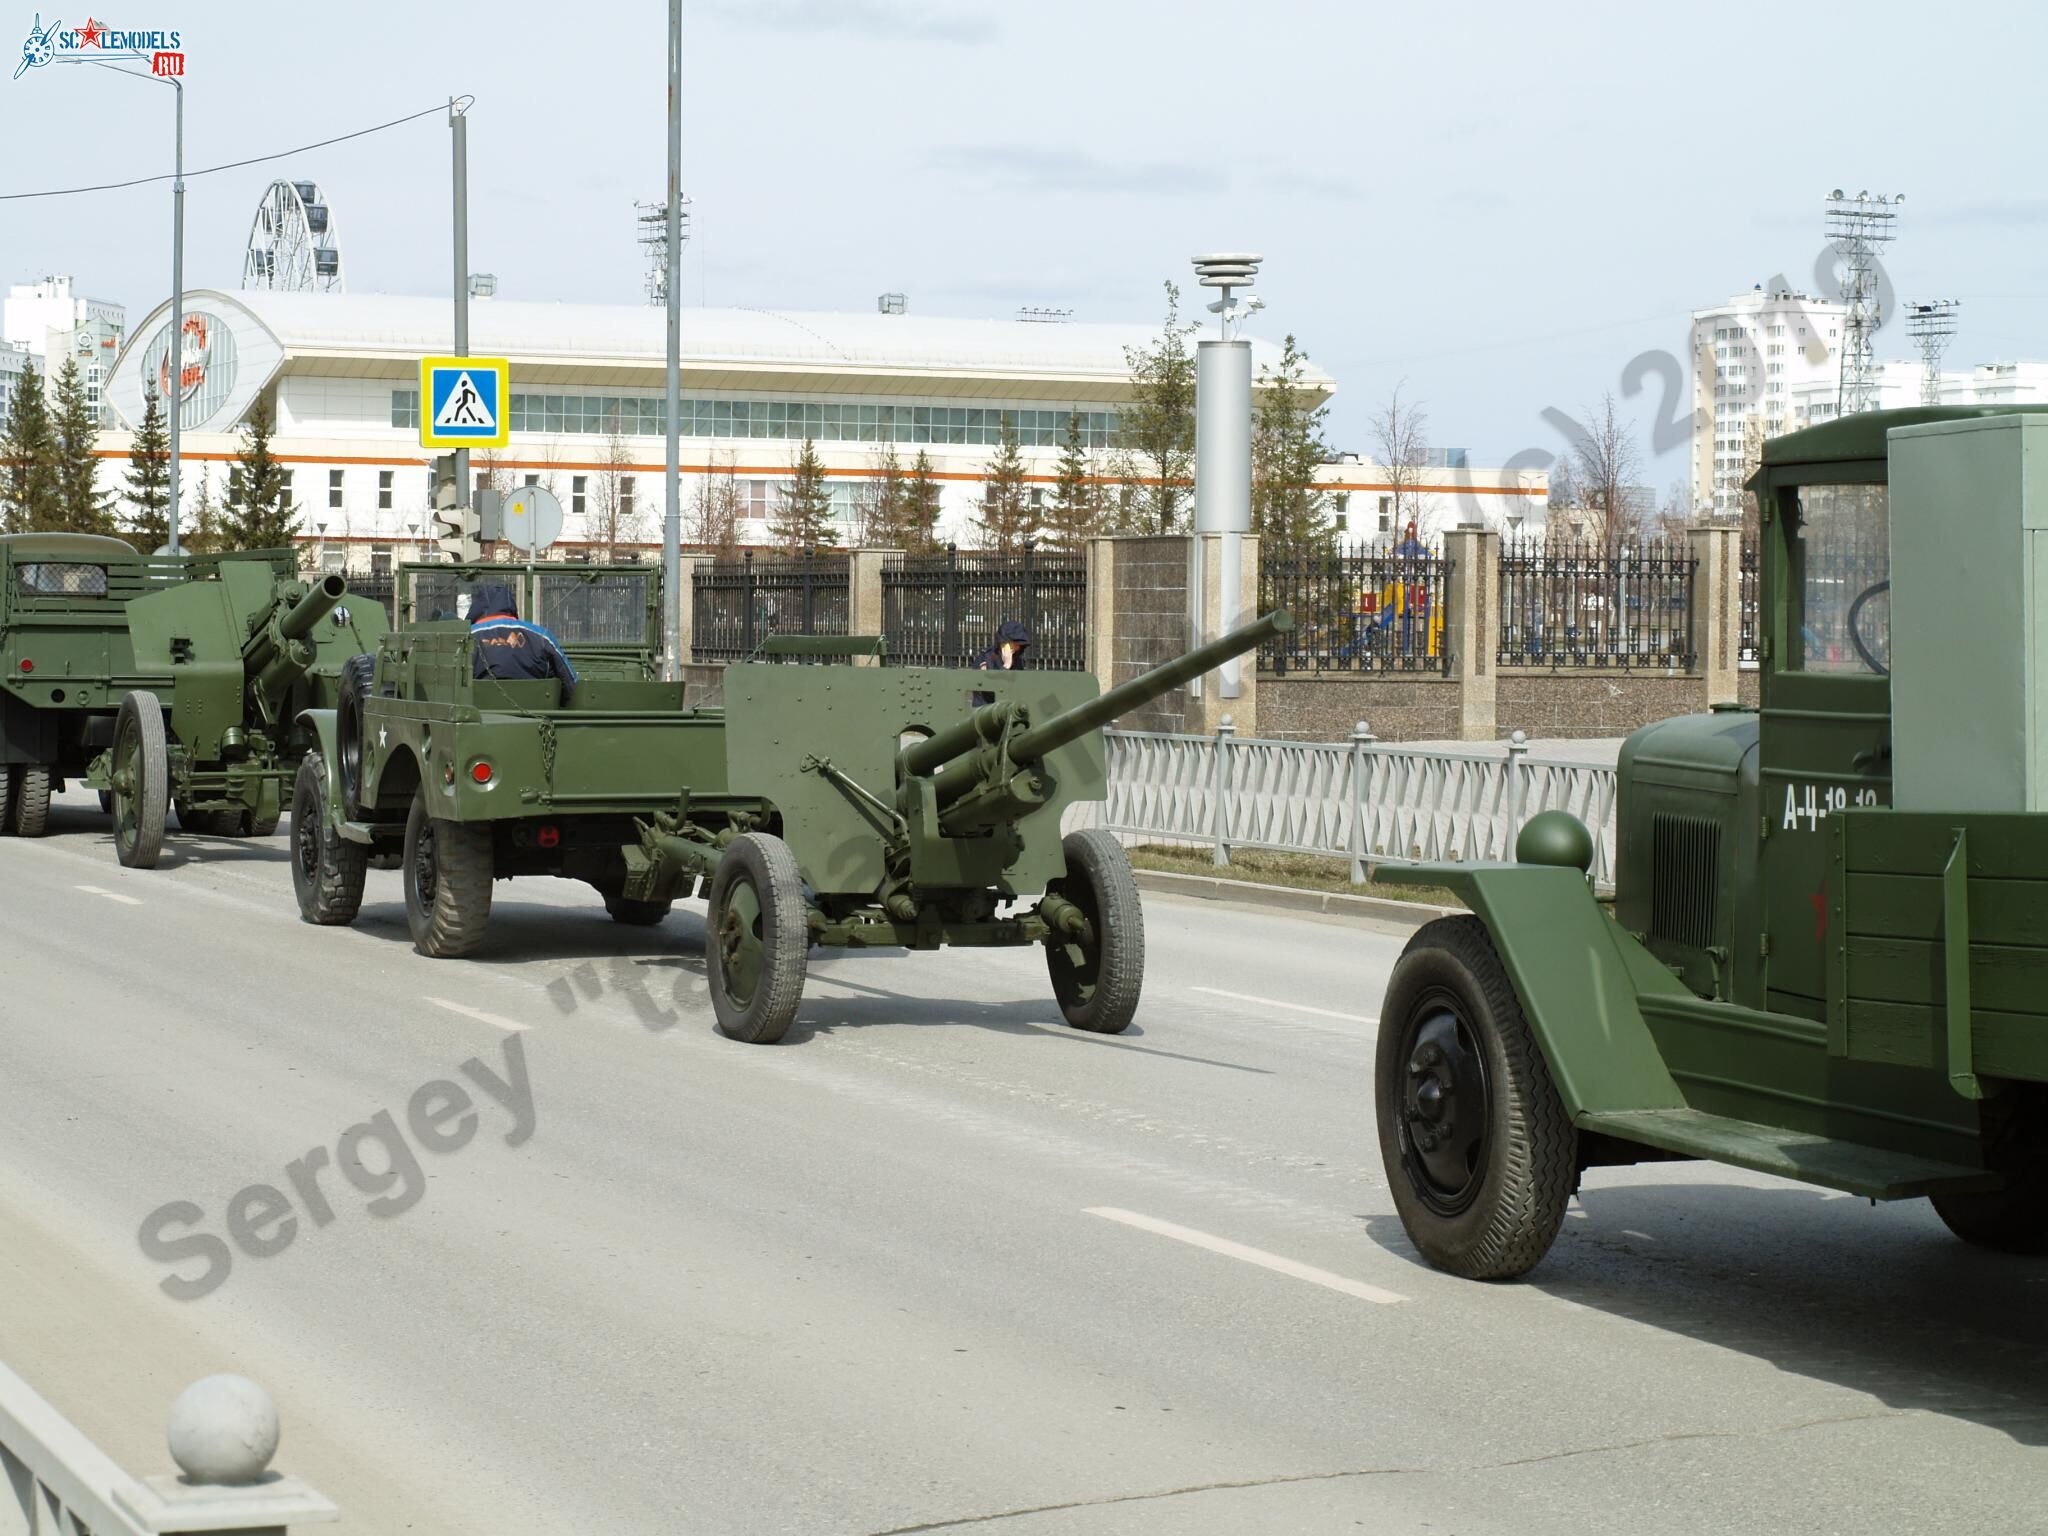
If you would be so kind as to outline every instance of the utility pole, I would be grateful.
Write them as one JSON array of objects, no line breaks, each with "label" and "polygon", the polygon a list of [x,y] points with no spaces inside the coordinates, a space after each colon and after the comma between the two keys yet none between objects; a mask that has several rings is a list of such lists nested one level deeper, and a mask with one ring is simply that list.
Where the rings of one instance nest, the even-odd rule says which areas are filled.
[{"label": "utility pole", "polygon": [[[1255,297],[1240,303],[1235,293],[1251,288],[1263,258],[1258,254],[1235,252],[1194,257],[1200,286],[1220,289],[1220,298],[1207,307],[1219,316],[1219,335],[1197,342],[1195,530],[1197,550],[1203,547],[1202,535],[1215,534],[1220,569],[1217,574],[1217,606],[1199,633],[1203,641],[1236,628],[1241,622],[1241,540],[1250,530],[1252,375],[1250,343],[1240,336],[1243,319],[1264,304]],[[1243,696],[1241,661],[1235,657],[1219,667],[1218,697],[1228,700]],[[1206,582],[1194,599],[1197,613],[1206,601]]]},{"label": "utility pole", "polygon": [[181,79],[169,77],[176,91],[176,111],[171,334],[166,356],[171,365],[170,400],[166,403],[169,419],[168,508],[168,549],[173,556],[180,554],[180,497],[182,385],[182,268],[185,184],[183,174],[183,95]]},{"label": "utility pole", "polygon": [[681,66],[681,0],[668,0],[668,93],[667,104],[668,174],[666,220],[665,503],[662,551],[664,675],[670,682],[679,679],[682,650],[680,579],[681,514],[679,469],[680,361],[680,200],[681,119],[680,102]]},{"label": "utility pole", "polygon": [[[453,284],[454,306],[452,356],[469,356],[468,301],[466,122],[467,102],[458,104],[458,98],[450,98],[449,105],[453,160]],[[455,505],[466,534],[468,530],[467,510],[471,503],[469,449],[455,450]],[[421,400],[421,411],[432,410],[431,400]],[[499,410],[509,410],[509,400],[499,401]]]}]

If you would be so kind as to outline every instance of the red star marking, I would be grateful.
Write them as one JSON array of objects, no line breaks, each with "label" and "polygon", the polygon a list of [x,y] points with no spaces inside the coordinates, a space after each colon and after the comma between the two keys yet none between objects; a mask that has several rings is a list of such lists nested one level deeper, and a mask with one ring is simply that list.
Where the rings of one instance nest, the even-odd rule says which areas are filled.
[{"label": "red star marking", "polygon": [[1815,931],[1815,941],[1817,945],[1824,941],[1827,924],[1827,884],[1825,876],[1819,890],[1809,897],[1814,909],[1816,926]]},{"label": "red star marking", "polygon": [[102,46],[101,41],[102,30],[99,24],[89,16],[87,23],[78,31],[79,45],[83,47]]}]

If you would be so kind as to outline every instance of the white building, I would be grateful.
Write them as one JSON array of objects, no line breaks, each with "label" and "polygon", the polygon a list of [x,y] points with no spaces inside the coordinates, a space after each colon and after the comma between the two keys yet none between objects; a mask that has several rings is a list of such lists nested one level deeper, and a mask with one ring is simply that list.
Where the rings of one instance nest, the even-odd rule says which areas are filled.
[{"label": "white building", "polygon": [[1731,516],[1739,510],[1746,437],[1753,425],[1770,437],[1826,418],[1806,415],[1825,397],[1830,415],[1838,386],[1844,305],[1786,290],[1766,291],[1760,286],[1717,307],[1693,312],[1691,330],[1693,435],[1689,482],[1694,510]]},{"label": "white building", "polygon": [[103,424],[112,424],[109,415],[102,408],[104,387],[125,336],[125,307],[117,303],[77,295],[72,277],[51,275],[36,283],[13,285],[0,308],[0,339],[33,355],[47,394],[54,401],[56,378],[67,356],[76,356],[88,403],[99,413]]},{"label": "white building", "polygon": [[15,389],[19,386],[29,355],[25,349],[15,347],[0,340],[0,422],[4,422],[12,401]]},{"label": "white building", "polygon": [[[1483,525],[1501,533],[1543,524],[1550,486],[1546,471],[1469,468],[1463,450],[1442,450],[1432,454],[1432,463],[1398,478],[1368,455],[1346,454],[1317,468],[1316,484],[1329,494],[1332,530],[1345,542],[1398,539],[1407,533],[1403,523],[1412,520],[1423,537],[1433,536],[1450,527]],[[1408,512],[1399,513],[1405,493]]]},{"label": "white building", "polygon": [[[2048,362],[1992,362],[1965,369],[1939,372],[1936,403],[1943,406],[1991,406],[2048,403]],[[1877,363],[1877,409],[1896,409],[1924,405],[1925,368],[1918,360],[1888,359]],[[1836,413],[1836,392],[1831,381],[1813,381],[1794,390],[1798,425],[1831,419]]]}]

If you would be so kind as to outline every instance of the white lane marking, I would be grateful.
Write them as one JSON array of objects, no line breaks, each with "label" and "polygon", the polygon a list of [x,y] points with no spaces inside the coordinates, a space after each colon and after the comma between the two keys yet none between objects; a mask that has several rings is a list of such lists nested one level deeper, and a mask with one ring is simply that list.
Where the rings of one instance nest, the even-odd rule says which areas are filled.
[{"label": "white lane marking", "polygon": [[1381,1304],[1394,1304],[1409,1300],[1406,1296],[1191,1228],[1117,1208],[1087,1208],[1084,1212],[1173,1239],[1363,1300]]},{"label": "white lane marking", "polygon": [[452,1001],[427,996],[425,1000],[443,1009],[493,1026],[509,1032],[525,1032],[532,1027]]},{"label": "white lane marking", "polygon": [[96,886],[80,884],[75,887],[78,891],[99,896],[121,904],[139,906],[143,904],[139,899],[113,892]]},{"label": "white lane marking", "polygon": [[1189,990],[1268,1008],[1277,1008],[1352,1023],[1374,1026],[1378,1024],[1378,1019],[1237,993],[1216,988],[1192,985]]}]

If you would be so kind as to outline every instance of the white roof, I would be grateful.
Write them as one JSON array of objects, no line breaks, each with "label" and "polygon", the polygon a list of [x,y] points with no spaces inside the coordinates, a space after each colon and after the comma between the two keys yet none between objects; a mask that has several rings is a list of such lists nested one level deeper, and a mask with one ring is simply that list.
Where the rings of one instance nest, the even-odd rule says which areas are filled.
[{"label": "white roof", "polygon": [[[1156,344],[1158,331],[1142,325],[1058,324],[926,316],[685,307],[679,320],[685,370],[781,374],[920,374],[985,380],[1059,380],[1121,386],[1129,379],[1125,348]],[[287,359],[318,355],[404,362],[449,350],[452,343],[452,309],[446,297],[218,292],[188,294],[188,306],[198,300],[241,306],[275,336]],[[659,368],[667,356],[663,311],[651,307],[493,299],[470,302],[470,352],[538,362]],[[1254,372],[1279,363],[1280,349],[1269,342],[1253,340]],[[1319,395],[1334,391],[1335,380],[1311,364],[1303,382]],[[167,303],[134,329],[137,339],[152,334],[168,317]]]}]

